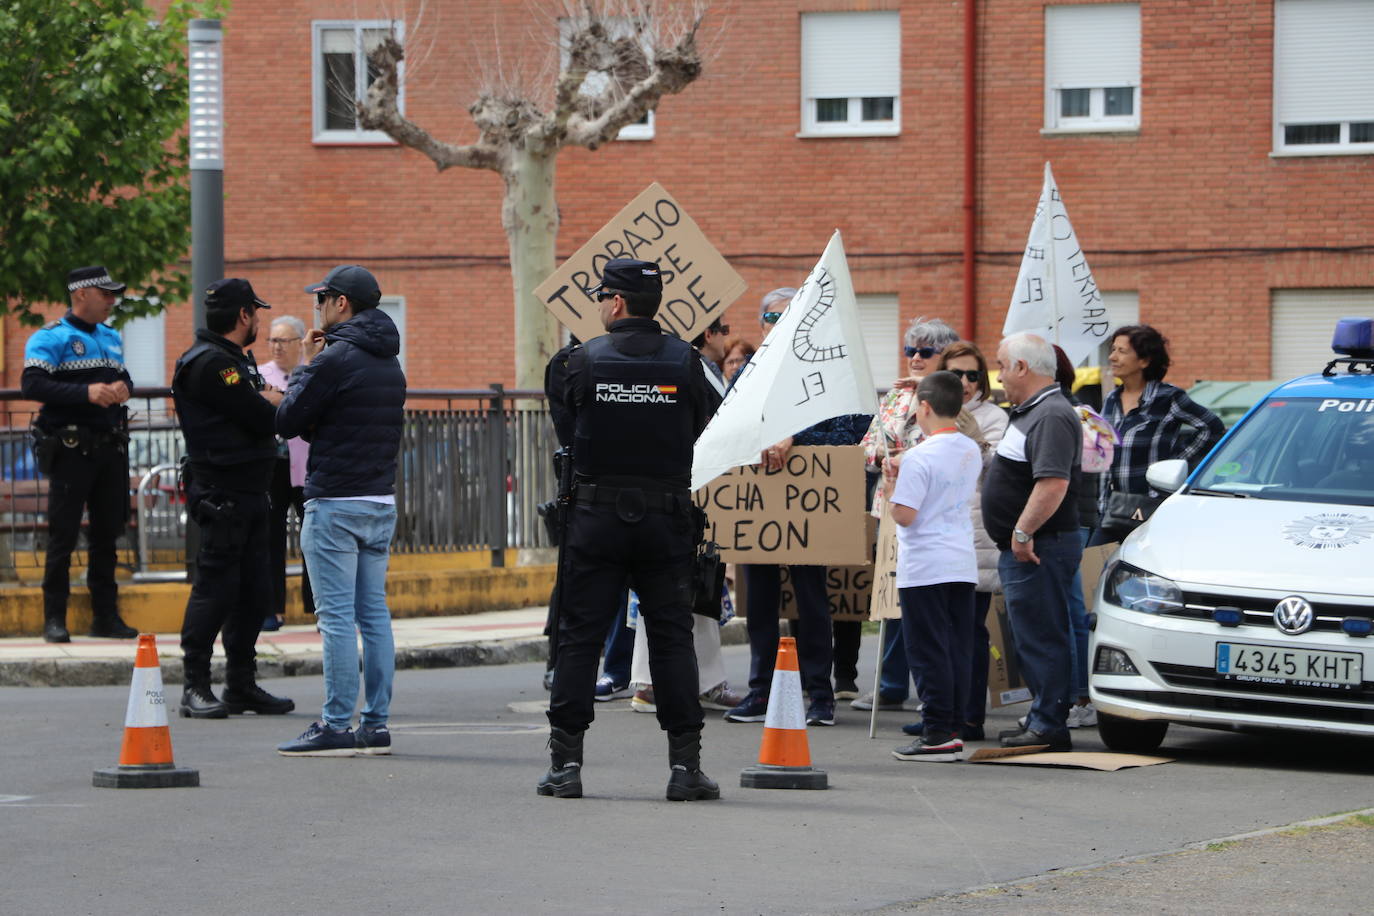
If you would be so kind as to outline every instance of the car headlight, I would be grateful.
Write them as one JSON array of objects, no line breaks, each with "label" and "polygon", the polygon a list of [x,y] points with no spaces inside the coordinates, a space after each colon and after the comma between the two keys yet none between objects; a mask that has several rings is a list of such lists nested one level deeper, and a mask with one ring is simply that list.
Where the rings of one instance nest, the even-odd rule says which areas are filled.
[{"label": "car headlight", "polygon": [[1183,605],[1182,592],[1173,581],[1145,571],[1123,562],[1118,562],[1108,571],[1104,588],[1104,598],[1120,607],[1145,613],[1158,614],[1181,609]]}]

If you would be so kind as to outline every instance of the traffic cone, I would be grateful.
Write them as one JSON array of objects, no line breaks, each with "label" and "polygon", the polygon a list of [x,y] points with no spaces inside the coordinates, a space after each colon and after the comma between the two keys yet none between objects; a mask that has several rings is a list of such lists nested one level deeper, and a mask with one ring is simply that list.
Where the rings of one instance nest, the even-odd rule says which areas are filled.
[{"label": "traffic cone", "polygon": [[779,642],[760,750],[759,765],[743,768],[739,785],[746,788],[828,789],[827,772],[812,767],[806,733],[805,712],[795,639],[791,637],[782,637]]},{"label": "traffic cone", "polygon": [[178,767],[174,764],[160,668],[154,634],[140,634],[126,714],[125,730],[118,767],[94,770],[93,783],[94,787],[133,788],[194,787],[201,783],[198,770]]}]

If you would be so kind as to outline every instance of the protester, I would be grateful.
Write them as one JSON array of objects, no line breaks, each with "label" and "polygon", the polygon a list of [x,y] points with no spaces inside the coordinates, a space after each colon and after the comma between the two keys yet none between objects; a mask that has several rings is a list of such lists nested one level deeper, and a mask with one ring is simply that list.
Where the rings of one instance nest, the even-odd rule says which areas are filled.
[{"label": "protester", "polygon": [[[257,339],[260,310],[271,307],[256,296],[248,280],[233,278],[214,282],[205,293],[205,328],[195,332],[195,343],[177,360],[172,385],[175,406],[188,453],[187,510],[200,529],[193,582],[181,630],[185,684],[179,710],[181,717],[219,719],[232,713],[283,714],[294,710],[294,701],[270,694],[256,684],[256,643],[270,593],[268,543],[268,485],[276,451],[274,420],[282,392],[266,386],[246,348]],[[221,635],[226,658],[223,696],[217,699],[211,689],[211,664],[214,642]]]},{"label": "protester", "polygon": [[983,468],[982,451],[974,441],[958,432],[955,421],[965,397],[960,378],[947,371],[935,371],[917,385],[916,420],[925,437],[902,455],[888,509],[898,527],[897,584],[909,667],[918,673],[923,709],[923,734],[911,744],[892,750],[899,760],[951,761],[960,759],[968,699],[974,624],[974,590],[978,574],[970,506]]},{"label": "protester", "polygon": [[[385,590],[390,545],[396,522],[395,483],[407,382],[399,363],[400,335],[390,317],[377,308],[381,294],[376,278],[363,267],[341,264],[305,291],[316,295],[317,326],[303,340],[304,365],[295,369],[277,415],[276,432],[286,438],[310,433],[302,550],[315,587],[316,613],[322,638],[325,697],[321,717],[296,739],[277,746],[284,756],[338,756],[391,754],[388,720],[395,664],[394,641]],[[363,643],[362,661],[365,698],[356,735],[350,728],[359,690],[358,635]]]},{"label": "protester", "polygon": [[[269,609],[262,626],[262,630],[278,630],[285,619],[286,587],[287,513],[293,508],[299,521],[304,517],[304,486],[309,445],[302,437],[295,437],[288,440],[279,440],[277,459],[274,463],[269,489],[269,552],[272,595]],[[273,359],[258,368],[267,385],[281,391],[286,391],[290,373],[300,364],[305,327],[301,320],[292,316],[280,316],[272,321],[268,341]],[[314,607],[308,572],[303,565],[301,577],[302,602],[305,613],[313,615]]]},{"label": "protester", "polygon": [[1171,362],[1165,337],[1150,325],[1122,326],[1113,332],[1109,360],[1113,375],[1122,383],[1108,394],[1103,405],[1103,416],[1118,431],[1121,440],[1099,493],[1100,529],[1097,540],[1104,543],[1123,539],[1149,516],[1166,495],[1153,490],[1146,481],[1146,470],[1153,461],[1182,458],[1193,468],[1223,436],[1226,427],[1214,413],[1193,401],[1183,390],[1163,381]]},{"label": "protester", "polygon": [[[936,360],[945,349],[959,340],[958,334],[942,320],[917,317],[904,334],[904,349],[907,359],[907,375],[897,379],[881,401],[876,415],[861,442],[865,450],[866,463],[871,479],[876,479],[881,473],[883,461],[887,456],[896,456],[919,443],[923,435],[915,420],[915,387],[936,365]],[[909,696],[912,673],[908,666],[901,627],[886,626],[881,653],[878,696],[869,691],[851,702],[851,708],[870,711],[876,701],[879,710],[901,710]],[[871,511],[880,518],[885,510],[883,494],[878,489]]]},{"label": "protester", "polygon": [[70,591],[70,559],[78,539],[84,510],[89,514],[87,581],[93,614],[91,636],[126,639],[139,635],[117,614],[116,541],[126,526],[129,509],[127,409],[133,383],[125,366],[119,333],[104,324],[125,288],[102,265],[72,269],[67,276],[70,310],[32,335],[27,342],[20,390],[25,398],[43,403],[33,425],[35,464],[49,482],[47,509],[48,536],[43,584],[45,642],[68,643],[67,608]]},{"label": "protester", "polygon": [[721,363],[722,374],[727,384],[733,383],[741,368],[746,364],[756,351],[755,345],[742,337],[730,336],[723,345],[724,356]]},{"label": "protester", "polygon": [[1072,750],[1072,741],[1066,724],[1074,661],[1068,619],[1069,591],[1082,554],[1076,504],[1082,438],[1079,417],[1055,383],[1056,359],[1051,345],[1038,336],[1022,333],[1003,339],[997,355],[1000,381],[1014,406],[1008,430],[999,445],[982,490],[983,524],[1000,550],[999,571],[1020,665],[1034,699],[1024,728],[1002,733],[1002,746],[1017,747],[1045,744],[1053,750]]},{"label": "protester", "polygon": [[729,338],[730,327],[718,318],[713,320],[706,330],[693,339],[691,344],[703,358],[703,364],[707,371],[708,380],[716,389],[718,394],[723,397],[728,379],[721,368],[726,356],[725,344]]}]

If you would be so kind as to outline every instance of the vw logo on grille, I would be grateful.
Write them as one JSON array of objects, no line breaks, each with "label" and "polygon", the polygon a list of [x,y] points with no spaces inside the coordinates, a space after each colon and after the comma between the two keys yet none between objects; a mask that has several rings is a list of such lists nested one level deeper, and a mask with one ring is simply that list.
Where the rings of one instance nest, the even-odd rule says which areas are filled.
[{"label": "vw logo on grille", "polygon": [[1298,596],[1290,596],[1278,601],[1273,614],[1276,627],[1288,635],[1299,635],[1309,630],[1314,621],[1314,611],[1309,602]]}]

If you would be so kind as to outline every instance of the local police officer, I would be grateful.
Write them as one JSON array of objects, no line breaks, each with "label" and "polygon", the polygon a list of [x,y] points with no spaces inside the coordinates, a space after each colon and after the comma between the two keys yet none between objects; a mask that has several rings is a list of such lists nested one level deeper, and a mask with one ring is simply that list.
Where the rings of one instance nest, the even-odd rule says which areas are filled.
[{"label": "local police officer", "polygon": [[72,306],[62,319],[48,324],[28,339],[21,383],[23,396],[43,403],[34,425],[34,446],[38,467],[49,480],[48,539],[43,587],[46,642],[70,642],[65,620],[70,589],[70,558],[77,541],[84,508],[89,514],[88,582],[93,612],[92,637],[134,638],[138,632],[124,623],[117,613],[117,589],[115,579],[116,541],[126,525],[130,505],[125,403],[131,395],[132,381],[125,367],[119,333],[104,324],[126,286],[113,280],[103,265],[73,269],[66,278]]},{"label": "local police officer", "polygon": [[[185,612],[181,641],[184,657],[184,690],[179,711],[183,717],[218,718],[250,710],[260,714],[284,714],[294,709],[293,701],[267,693],[256,684],[255,645],[270,598],[268,550],[268,489],[276,450],[274,418],[283,393],[265,388],[252,357],[243,350],[255,341],[259,329],[258,310],[271,307],[256,296],[248,280],[234,278],[217,281],[207,289],[205,302],[206,328],[196,331],[196,343],[177,360],[172,391],[188,454],[188,509],[201,532],[191,593]],[[221,629],[226,657],[226,684],[221,702],[210,689],[212,645]]]},{"label": "local police officer", "polygon": [[593,718],[593,697],[599,651],[627,582],[640,596],[642,625],[646,626],[659,723],[668,734],[671,773],[666,795],[669,800],[718,799],[719,787],[699,770],[702,719],[692,632],[690,581],[695,542],[689,487],[694,442],[710,416],[707,386],[699,357],[685,341],[665,334],[653,319],[662,298],[662,282],[656,264],[619,258],[607,263],[597,289],[601,320],[608,333],[584,344],[569,356],[564,400],[573,439],[575,488],[563,563],[557,656],[549,711],[551,768],[538,785],[539,795],[580,798],[584,735]]}]

